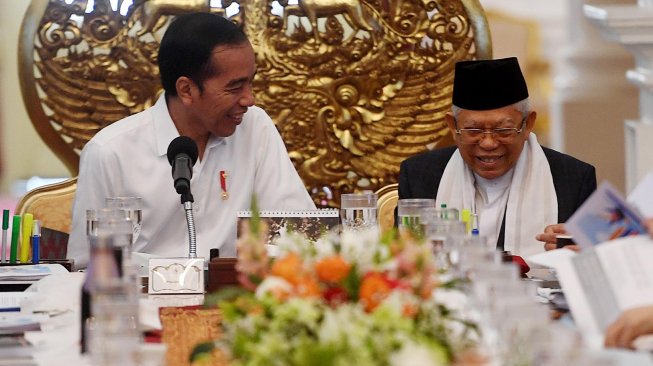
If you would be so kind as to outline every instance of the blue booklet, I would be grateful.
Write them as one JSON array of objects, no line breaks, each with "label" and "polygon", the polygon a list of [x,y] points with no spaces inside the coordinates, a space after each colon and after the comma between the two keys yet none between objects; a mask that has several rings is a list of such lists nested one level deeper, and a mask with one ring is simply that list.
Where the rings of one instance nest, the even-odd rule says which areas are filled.
[{"label": "blue booklet", "polygon": [[572,216],[565,224],[567,231],[572,235],[575,242],[583,248],[591,247],[595,245],[621,237],[643,234],[647,232],[643,224],[644,220],[637,208],[626,201],[616,188],[606,181],[601,184],[597,189]]}]

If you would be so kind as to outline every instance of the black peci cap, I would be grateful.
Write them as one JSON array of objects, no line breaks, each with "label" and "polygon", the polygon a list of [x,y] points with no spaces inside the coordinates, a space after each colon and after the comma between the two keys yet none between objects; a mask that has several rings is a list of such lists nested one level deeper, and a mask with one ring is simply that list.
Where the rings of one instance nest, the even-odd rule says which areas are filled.
[{"label": "black peci cap", "polygon": [[464,61],[456,63],[453,93],[453,105],[467,110],[488,110],[500,108],[510,105],[528,98],[528,89],[516,57],[497,59],[498,60],[484,60]]}]

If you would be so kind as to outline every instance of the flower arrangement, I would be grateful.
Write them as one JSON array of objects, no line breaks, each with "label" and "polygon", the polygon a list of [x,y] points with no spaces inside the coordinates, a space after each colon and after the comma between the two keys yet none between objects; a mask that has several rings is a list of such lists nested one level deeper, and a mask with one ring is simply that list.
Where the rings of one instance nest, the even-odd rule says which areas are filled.
[{"label": "flower arrangement", "polygon": [[443,285],[438,283],[435,263],[430,246],[408,236],[397,237],[391,233],[380,240],[375,232],[329,234],[310,243],[302,235],[284,232],[276,242],[279,250],[276,259],[269,259],[265,248],[266,228],[263,222],[253,219],[238,243],[239,258],[237,268],[244,289],[222,292],[206,300],[223,310],[224,337],[214,343],[196,348],[195,359],[201,359],[202,350],[209,353],[215,346],[228,358],[231,365],[448,365],[455,361],[457,355],[472,345],[477,330],[473,323],[458,318],[455,313],[437,301],[437,289]]}]

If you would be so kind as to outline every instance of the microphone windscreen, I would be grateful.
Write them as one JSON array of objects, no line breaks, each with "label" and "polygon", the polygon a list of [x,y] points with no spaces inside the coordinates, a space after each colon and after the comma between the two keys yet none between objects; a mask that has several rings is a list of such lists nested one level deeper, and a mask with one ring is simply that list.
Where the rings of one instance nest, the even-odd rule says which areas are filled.
[{"label": "microphone windscreen", "polygon": [[167,152],[167,158],[170,164],[172,164],[176,156],[181,153],[185,154],[189,156],[194,166],[198,157],[198,149],[197,145],[194,140],[186,136],[179,136],[172,140],[168,147]]}]

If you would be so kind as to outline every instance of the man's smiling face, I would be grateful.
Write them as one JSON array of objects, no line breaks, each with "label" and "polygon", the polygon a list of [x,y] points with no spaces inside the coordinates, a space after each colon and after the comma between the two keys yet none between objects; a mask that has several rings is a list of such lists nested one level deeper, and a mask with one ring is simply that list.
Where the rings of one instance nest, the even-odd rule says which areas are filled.
[{"label": "man's smiling face", "polygon": [[[455,119],[451,113],[447,114],[446,121],[454,137],[462,158],[472,171],[485,179],[493,179],[501,176],[513,168],[518,160],[535,121],[535,112],[530,112],[524,117],[520,111],[516,109],[514,105],[491,110],[478,111],[461,109]],[[456,134],[456,129],[469,128],[479,129],[489,132],[494,129],[501,128],[514,128],[519,129],[523,127],[522,131],[516,134],[511,141],[500,141],[491,133],[484,133],[477,143],[467,143],[462,135]]]}]

